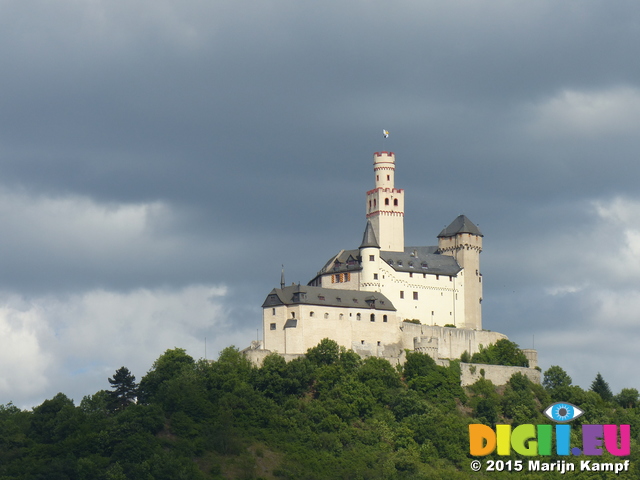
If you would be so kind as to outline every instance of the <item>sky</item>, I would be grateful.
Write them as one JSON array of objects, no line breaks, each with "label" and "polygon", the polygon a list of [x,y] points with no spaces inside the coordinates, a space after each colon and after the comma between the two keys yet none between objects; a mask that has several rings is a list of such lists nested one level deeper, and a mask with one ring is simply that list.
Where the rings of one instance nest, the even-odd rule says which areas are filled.
[{"label": "sky", "polygon": [[0,402],[30,408],[62,391],[77,402],[109,386],[107,379],[125,365],[139,380],[166,349],[180,347],[195,358],[214,358],[226,346],[246,347],[261,334],[261,304],[270,290],[279,285],[282,264],[288,282],[308,283],[333,253],[358,246],[365,226],[365,192],[373,186],[372,153],[389,149],[396,153],[396,186],[405,189],[405,243],[435,246],[437,234],[459,214],[465,214],[483,230],[483,327],[503,333],[524,348],[537,348],[541,369],[560,364],[583,389],[600,373],[613,389],[640,388],[637,341],[640,336],[640,71],[640,4],[634,1],[542,0],[531,2],[458,0],[384,1],[201,0],[0,0]]}]

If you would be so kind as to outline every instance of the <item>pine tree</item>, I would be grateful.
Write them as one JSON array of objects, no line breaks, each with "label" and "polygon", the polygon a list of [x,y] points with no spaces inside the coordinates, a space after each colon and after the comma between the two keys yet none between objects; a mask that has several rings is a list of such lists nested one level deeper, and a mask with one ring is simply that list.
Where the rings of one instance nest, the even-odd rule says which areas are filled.
[{"label": "pine tree", "polygon": [[112,385],[113,391],[109,393],[111,397],[114,409],[121,410],[125,408],[130,404],[135,402],[137,396],[138,386],[135,382],[135,377],[127,368],[123,366],[115,372],[114,378],[108,378],[109,383]]},{"label": "pine tree", "polygon": [[600,373],[598,373],[591,385],[590,390],[594,392],[599,394],[602,399],[606,401],[609,401],[613,399],[613,395],[608,384],[604,379]]}]

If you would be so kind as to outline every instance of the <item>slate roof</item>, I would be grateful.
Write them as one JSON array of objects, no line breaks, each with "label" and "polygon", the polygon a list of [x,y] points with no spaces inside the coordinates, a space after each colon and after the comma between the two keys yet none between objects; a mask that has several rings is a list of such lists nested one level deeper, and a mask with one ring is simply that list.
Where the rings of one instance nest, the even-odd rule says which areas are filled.
[{"label": "slate roof", "polygon": [[482,237],[484,235],[480,232],[479,228],[464,215],[459,215],[449,226],[442,230],[438,236],[438,238],[443,237],[451,237],[461,233],[468,233]]},{"label": "slate roof", "polygon": [[267,297],[262,306],[263,308],[272,306],[301,304],[350,308],[374,308],[378,310],[396,311],[391,301],[385,296],[378,292],[333,289],[310,286],[292,285],[282,289],[274,288]]},{"label": "slate roof", "polygon": [[454,276],[458,274],[462,269],[453,256],[439,254],[435,253],[438,247],[434,246],[427,246],[425,247],[405,247],[404,252],[396,252],[384,251],[380,252],[380,256],[386,263],[397,271],[407,272],[424,273],[435,275],[447,275]]},{"label": "slate roof", "polygon": [[[406,247],[404,252],[380,251],[380,258],[397,271],[423,273],[435,275],[456,275],[462,269],[453,256],[437,254],[438,246],[424,246],[420,247]],[[329,260],[313,279],[321,275],[332,273],[356,272],[362,270],[358,249],[352,250],[343,250]]]},{"label": "slate roof", "polygon": [[381,248],[378,242],[371,222],[368,219],[360,248],[365,248],[370,247]]}]

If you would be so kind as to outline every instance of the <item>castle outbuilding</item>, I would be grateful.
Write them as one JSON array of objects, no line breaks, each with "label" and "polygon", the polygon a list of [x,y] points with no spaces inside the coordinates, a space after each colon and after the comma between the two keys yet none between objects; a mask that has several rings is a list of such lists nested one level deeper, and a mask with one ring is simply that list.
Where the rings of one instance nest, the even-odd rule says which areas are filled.
[{"label": "castle outbuilding", "polygon": [[[373,157],[375,188],[366,192],[366,222],[362,240],[358,248],[343,250],[332,256],[307,285],[281,285],[270,292],[263,304],[263,341],[254,345],[252,357],[256,360],[268,352],[278,352],[286,357],[299,356],[326,337],[364,356],[378,356],[402,363],[405,350],[426,352],[436,360],[460,358],[463,352],[476,353],[481,345],[487,346],[507,336],[482,329],[482,276],[480,266],[483,236],[479,228],[464,215],[460,215],[441,231],[434,246],[404,246],[404,190],[395,187],[395,155],[391,152],[376,152]],[[533,368],[537,360],[535,351],[525,351]]]}]

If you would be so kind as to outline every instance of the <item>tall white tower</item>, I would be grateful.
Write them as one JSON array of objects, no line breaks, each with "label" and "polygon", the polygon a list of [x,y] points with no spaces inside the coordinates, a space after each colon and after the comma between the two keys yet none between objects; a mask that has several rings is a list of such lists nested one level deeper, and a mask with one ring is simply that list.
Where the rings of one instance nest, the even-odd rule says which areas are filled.
[{"label": "tall white tower", "polygon": [[367,218],[371,223],[381,250],[390,251],[404,251],[404,190],[394,188],[395,156],[393,152],[375,152],[374,157],[375,188],[367,192]]}]

